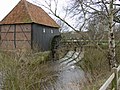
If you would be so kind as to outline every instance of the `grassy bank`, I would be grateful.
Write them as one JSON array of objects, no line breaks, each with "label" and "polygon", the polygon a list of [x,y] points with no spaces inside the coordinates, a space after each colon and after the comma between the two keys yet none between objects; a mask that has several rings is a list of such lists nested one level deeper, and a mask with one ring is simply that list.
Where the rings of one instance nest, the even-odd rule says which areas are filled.
[{"label": "grassy bank", "polygon": [[90,48],[92,47],[87,47],[85,50],[85,55],[81,64],[80,64],[84,70],[85,71],[90,74],[89,80],[90,78],[90,80],[87,86],[86,88],[85,86],[85,90],[98,90],[101,85],[102,84],[103,84],[105,80],[105,78],[106,80],[109,75],[110,71],[109,72],[109,67],[107,57],[105,53],[105,52],[100,51],[98,48],[92,48],[94,47]]},{"label": "grassy bank", "polygon": [[[2,86],[3,85],[2,89],[5,90],[48,90],[48,87],[53,86],[54,82],[55,84],[56,75],[57,73],[52,69],[51,69],[49,64],[47,64],[51,59],[51,53],[49,52],[44,52],[34,53],[30,51],[28,52],[20,52],[16,51],[12,52],[4,52],[0,51],[0,77],[0,81],[3,80]],[[99,48],[92,46],[88,46],[86,47],[85,48],[85,53],[84,57],[80,63],[78,63],[86,73],[88,73],[88,81],[85,85],[85,87],[81,90],[98,90],[102,84],[106,81],[110,74],[109,62],[107,59],[107,47],[102,46],[101,45],[102,49],[101,51]],[[120,47],[117,47],[116,50],[116,58],[118,62],[119,63],[120,63],[120,59],[119,61],[120,55]],[[61,49],[58,51],[58,55],[60,56],[64,56],[66,50],[65,49]],[[2,76],[3,79],[1,79]]]},{"label": "grassy bank", "polygon": [[20,52],[22,53],[15,52],[9,53],[4,52],[0,52],[0,73],[1,71],[0,77],[2,81],[3,79],[2,86],[2,90],[45,90],[46,87],[47,89],[47,84],[49,85],[51,83],[51,84],[55,82],[53,81],[51,82],[51,80],[50,80],[53,74],[53,72],[49,70],[49,66],[46,61],[50,59],[50,52],[44,52],[34,53],[30,52],[28,53]]},{"label": "grassy bank", "polygon": [[[88,83],[83,90],[98,90],[100,87],[107,79],[111,74],[112,72],[110,71],[109,62],[107,58],[107,48],[109,47],[105,46],[100,46],[102,49],[92,46],[93,47],[85,47],[85,55],[81,62],[79,64],[84,70],[86,72],[90,74],[89,76],[90,76],[88,80]],[[120,58],[119,60],[120,56],[120,47],[116,47],[116,59],[119,65],[120,62]]]}]

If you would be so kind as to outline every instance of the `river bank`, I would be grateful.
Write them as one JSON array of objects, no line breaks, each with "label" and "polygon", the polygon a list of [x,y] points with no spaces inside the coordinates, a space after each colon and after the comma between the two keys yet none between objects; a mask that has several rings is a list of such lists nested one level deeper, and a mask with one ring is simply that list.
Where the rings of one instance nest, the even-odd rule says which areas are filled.
[{"label": "river bank", "polygon": [[[109,62],[107,58],[107,49],[106,45],[104,48],[102,45],[101,49],[97,47],[93,46],[88,46],[90,47],[86,47],[85,50],[84,59],[83,57],[82,62],[78,63],[77,65],[81,67],[82,67],[82,69],[86,72],[90,74],[90,78],[88,79],[88,85],[87,83],[83,90],[99,90],[99,89],[107,79],[109,77],[110,73],[112,73],[109,66]],[[119,57],[120,52],[119,54],[120,49],[117,49],[117,54],[116,59],[120,58]],[[90,79],[90,82],[89,80]]]},{"label": "river bank", "polygon": [[[64,61],[65,57],[63,59],[54,61],[52,60],[47,60],[50,59],[50,54],[49,52],[45,52],[41,53],[42,52],[37,53],[33,53],[27,52],[29,53],[24,53],[18,54],[18,52],[16,52],[13,54],[0,52],[0,69],[3,76],[0,77],[2,77],[2,81],[1,85],[2,90],[54,90],[82,90],[83,87],[86,80],[85,74],[83,70],[74,64],[79,61],[72,60],[75,58],[80,54],[73,51],[70,51],[66,56],[66,57],[70,56],[71,57],[70,59],[66,61]],[[73,53],[75,54],[72,57],[71,56]],[[80,58],[79,59],[80,61]]]},{"label": "river bank", "polygon": [[[42,52],[36,53],[29,52],[25,53],[17,54],[19,52],[15,52],[14,54],[0,52],[0,69],[4,78],[3,82],[1,83],[2,87],[3,85],[2,90],[48,90],[94,90],[98,90],[100,87],[109,76],[110,74],[108,73],[111,73],[109,69],[109,63],[108,63],[106,54],[101,51],[97,48],[85,48],[83,53],[83,50],[80,54],[79,50],[75,53],[72,51],[68,52],[68,54],[59,60],[53,61],[54,60],[50,60],[50,52],[46,52],[40,53]],[[119,56],[120,49],[118,49],[117,57],[118,59],[120,55]],[[79,54],[81,55],[79,58],[75,59]]]}]

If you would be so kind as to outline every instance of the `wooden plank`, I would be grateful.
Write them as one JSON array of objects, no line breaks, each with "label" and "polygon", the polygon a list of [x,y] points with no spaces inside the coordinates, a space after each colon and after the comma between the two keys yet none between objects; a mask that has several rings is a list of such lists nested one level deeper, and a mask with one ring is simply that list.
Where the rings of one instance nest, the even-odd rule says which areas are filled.
[{"label": "wooden plank", "polygon": [[113,82],[113,86],[112,87],[116,89],[114,90],[118,90],[118,82],[117,84],[118,78],[118,73],[117,68],[113,68],[115,75]]},{"label": "wooden plank", "polygon": [[118,85],[120,82],[120,77],[117,81]]},{"label": "wooden plank", "polygon": [[115,73],[113,73],[108,79],[101,87],[99,90],[106,90],[107,88],[111,83],[115,76]]},{"label": "wooden plank", "polygon": [[[114,90],[118,90],[118,86],[120,82],[120,78],[118,78],[118,74],[120,70],[120,66],[119,64],[118,68],[113,68],[114,72],[108,79],[102,86],[99,90],[106,90],[108,86],[109,86],[112,81],[115,82],[114,83],[114,87],[113,85]],[[113,80],[114,80],[115,81],[113,81]],[[112,88],[112,90],[113,90],[113,89]]]},{"label": "wooden plank", "polygon": [[120,71],[120,64],[117,69],[117,73],[118,72]]}]

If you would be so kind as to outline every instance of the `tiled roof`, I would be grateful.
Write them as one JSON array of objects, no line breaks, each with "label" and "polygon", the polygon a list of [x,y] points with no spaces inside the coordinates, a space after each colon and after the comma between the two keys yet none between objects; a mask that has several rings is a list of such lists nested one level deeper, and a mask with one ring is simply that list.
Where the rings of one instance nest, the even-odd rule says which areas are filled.
[{"label": "tiled roof", "polygon": [[52,27],[56,27],[59,28],[59,25],[45,12],[42,8],[35,5],[26,1],[27,0],[21,0],[14,8],[0,23],[1,24],[19,24],[23,23],[21,24],[28,23],[35,23],[44,25]]}]

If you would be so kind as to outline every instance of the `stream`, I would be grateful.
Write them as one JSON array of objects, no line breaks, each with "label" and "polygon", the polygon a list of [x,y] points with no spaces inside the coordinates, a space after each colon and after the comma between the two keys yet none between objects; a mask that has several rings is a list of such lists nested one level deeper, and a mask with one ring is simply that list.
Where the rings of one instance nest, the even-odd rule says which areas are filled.
[{"label": "stream", "polygon": [[49,88],[48,90],[82,90],[81,87],[82,89],[83,85],[86,81],[85,74],[83,70],[79,67],[75,65],[76,63],[84,57],[84,52],[80,52],[82,53],[78,52],[70,51],[65,55],[65,57],[52,63],[51,65],[56,72],[60,72],[58,74],[57,80],[56,78],[56,82],[53,87],[52,85],[52,87],[51,89]]}]

